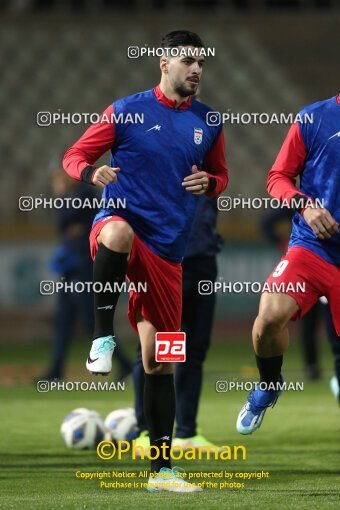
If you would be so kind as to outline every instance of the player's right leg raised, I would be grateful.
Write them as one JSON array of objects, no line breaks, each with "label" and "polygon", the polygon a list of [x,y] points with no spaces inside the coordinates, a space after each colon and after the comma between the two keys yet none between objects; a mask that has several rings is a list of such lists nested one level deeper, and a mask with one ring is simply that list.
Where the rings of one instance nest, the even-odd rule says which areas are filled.
[{"label": "player's right leg raised", "polygon": [[[131,251],[134,235],[132,228],[124,221],[111,221],[103,226],[97,238],[98,248],[94,261],[93,278],[93,284],[100,283],[103,290],[94,293],[94,306],[95,324],[93,340],[91,350],[88,358],[86,364],[87,369],[92,373],[106,375],[111,371],[112,365],[112,356],[115,346],[116,346],[113,323],[116,306],[121,292],[119,284],[123,283],[125,280],[129,256]],[[111,284],[111,288],[104,289],[107,283]]]}]

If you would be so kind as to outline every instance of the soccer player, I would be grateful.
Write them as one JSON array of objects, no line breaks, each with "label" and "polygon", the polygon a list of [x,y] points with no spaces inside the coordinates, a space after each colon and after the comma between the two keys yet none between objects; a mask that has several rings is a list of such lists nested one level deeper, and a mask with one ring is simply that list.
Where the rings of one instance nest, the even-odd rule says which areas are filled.
[{"label": "soccer player", "polygon": [[[297,210],[293,218],[293,226],[288,250],[274,271],[267,280],[267,284],[284,284],[283,292],[263,292],[260,302],[259,313],[255,321],[252,334],[257,366],[260,374],[260,380],[268,387],[250,392],[247,402],[240,412],[237,421],[237,430],[242,434],[250,434],[259,428],[267,408],[274,405],[280,393],[281,371],[283,360],[283,354],[288,347],[289,340],[287,324],[290,320],[304,315],[323,296],[327,297],[336,333],[340,335],[340,235],[339,231],[340,211],[340,95],[311,105],[300,111],[300,120],[292,125],[275,162],[268,175],[267,190],[273,197],[298,204]],[[294,285],[300,282],[305,284],[305,292],[294,292]],[[296,187],[296,176],[300,176],[300,189]],[[306,122],[307,118],[313,114],[313,122]],[[322,206],[316,202],[316,199],[323,200]]]},{"label": "soccer player", "polygon": [[[203,195],[199,199],[196,213],[182,265],[183,271],[183,294],[182,328],[186,333],[186,363],[176,363],[174,380],[176,396],[176,427],[172,447],[204,449],[216,448],[197,428],[197,417],[203,378],[203,366],[210,344],[215,309],[216,293],[202,295],[199,291],[199,284],[201,280],[215,281],[217,276],[217,254],[221,248],[223,241],[216,231],[216,227],[218,211],[216,199]],[[133,377],[135,397],[135,408],[138,428],[140,433],[136,439],[136,443],[146,449],[149,445],[149,437],[143,409],[144,375],[140,349],[133,367]]]},{"label": "soccer player", "polygon": [[[336,333],[333,323],[331,314],[327,300],[323,295],[319,300],[301,319],[301,336],[305,365],[306,363],[307,377],[311,380],[319,379],[319,374],[317,350],[317,335],[319,323],[322,317],[325,323],[327,337],[333,354],[335,373],[330,382],[331,390],[334,395],[340,404],[339,396],[340,374],[340,344],[339,337]],[[261,222],[262,231],[269,241],[274,242],[283,252],[287,251],[289,235],[281,234],[277,228],[279,224],[291,222],[294,212],[291,208],[283,207],[280,209],[274,209],[268,212],[263,218]]]},{"label": "soccer player", "polygon": [[[210,108],[194,99],[201,79],[204,60],[202,53],[203,43],[198,35],[187,31],[176,31],[165,35],[161,44],[163,48],[178,48],[179,56],[170,55],[169,51],[160,59],[161,79],[158,87],[116,101],[105,110],[105,116],[115,115],[113,120],[137,113],[144,114],[144,123],[118,122],[100,122],[91,126],[79,140],[66,152],[63,163],[65,169],[72,177],[104,188],[103,199],[126,199],[126,208],[104,207],[96,216],[90,237],[91,251],[94,262],[94,282],[123,282],[126,275],[132,283],[147,283],[147,293],[130,292],[128,313],[131,324],[139,334],[145,375],[144,410],[149,432],[151,446],[162,446],[160,458],[151,461],[151,470],[158,474],[149,480],[149,490],[162,490],[182,492],[198,490],[197,486],[186,483],[172,471],[169,457],[175,413],[175,396],[172,364],[155,362],[155,332],[178,331],[181,326],[182,269],[181,265],[195,212],[198,195],[216,196],[226,188],[228,182],[222,126],[208,126],[205,117]],[[86,365],[91,374],[105,374],[110,372],[115,342],[113,327],[113,318],[120,292],[114,288],[114,292],[95,293],[95,327],[92,345]],[[94,167],[95,160],[111,149],[110,166]]]}]

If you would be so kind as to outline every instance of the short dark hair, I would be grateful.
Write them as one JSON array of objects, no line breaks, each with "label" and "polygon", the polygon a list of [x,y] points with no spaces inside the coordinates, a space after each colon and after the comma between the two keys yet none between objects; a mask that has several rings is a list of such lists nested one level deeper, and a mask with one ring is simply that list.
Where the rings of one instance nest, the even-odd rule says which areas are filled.
[{"label": "short dark hair", "polygon": [[200,37],[195,33],[190,31],[184,30],[177,30],[169,33],[164,36],[161,41],[161,48],[169,48],[182,46],[205,47]]}]

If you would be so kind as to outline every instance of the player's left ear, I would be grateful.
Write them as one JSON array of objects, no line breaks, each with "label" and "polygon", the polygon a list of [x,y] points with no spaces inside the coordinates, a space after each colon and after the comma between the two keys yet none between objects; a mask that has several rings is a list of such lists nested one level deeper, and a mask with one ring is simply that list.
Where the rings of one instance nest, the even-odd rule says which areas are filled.
[{"label": "player's left ear", "polygon": [[169,64],[168,58],[167,58],[163,56],[160,60],[160,67],[161,71],[165,73],[165,75],[168,71],[168,62]]}]

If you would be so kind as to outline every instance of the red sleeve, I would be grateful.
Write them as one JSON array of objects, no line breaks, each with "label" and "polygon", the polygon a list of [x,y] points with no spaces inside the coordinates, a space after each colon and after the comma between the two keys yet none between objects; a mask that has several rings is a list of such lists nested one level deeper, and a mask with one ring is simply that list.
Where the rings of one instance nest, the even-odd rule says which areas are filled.
[{"label": "red sleeve", "polygon": [[282,201],[285,199],[289,201],[297,194],[304,196],[296,187],[296,178],[302,170],[306,156],[306,148],[298,124],[294,123],[291,127],[277,157],[274,164],[269,172],[267,180],[267,190],[270,195]]},{"label": "red sleeve", "polygon": [[113,107],[111,104],[102,114],[99,121],[91,125],[87,130],[66,152],[63,159],[63,168],[70,176],[78,180],[83,180],[90,182],[95,169],[94,164],[100,157],[112,147],[115,137],[115,128],[113,120]]},{"label": "red sleeve", "polygon": [[210,150],[206,155],[203,162],[203,170],[207,172],[210,179],[213,180],[213,188],[205,194],[209,196],[217,196],[227,187],[229,179],[228,174],[228,170],[226,165],[225,148],[225,144],[223,131],[222,129],[219,135]]}]

